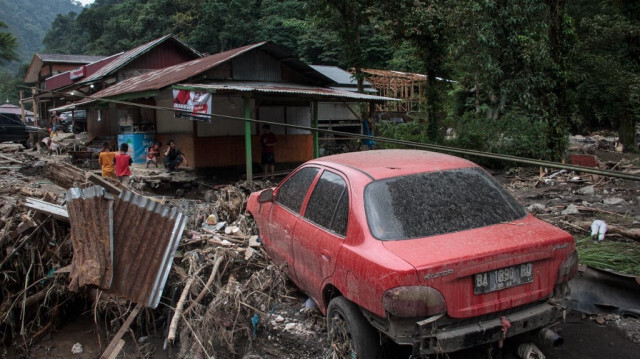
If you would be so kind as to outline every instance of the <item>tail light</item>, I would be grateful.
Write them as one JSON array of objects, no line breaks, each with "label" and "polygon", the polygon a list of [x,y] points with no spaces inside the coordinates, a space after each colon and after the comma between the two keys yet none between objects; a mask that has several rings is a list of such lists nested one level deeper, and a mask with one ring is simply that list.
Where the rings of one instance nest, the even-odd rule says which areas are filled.
[{"label": "tail light", "polygon": [[446,303],[441,293],[437,290],[431,287],[415,286],[408,286],[406,287],[398,287],[387,291],[383,296],[383,305],[387,312],[398,317],[417,317],[434,315],[446,312]]},{"label": "tail light", "polygon": [[558,276],[557,283],[567,282],[571,279],[576,276],[578,269],[578,256],[577,251],[574,250],[568,257],[564,259],[560,266],[558,270]]}]

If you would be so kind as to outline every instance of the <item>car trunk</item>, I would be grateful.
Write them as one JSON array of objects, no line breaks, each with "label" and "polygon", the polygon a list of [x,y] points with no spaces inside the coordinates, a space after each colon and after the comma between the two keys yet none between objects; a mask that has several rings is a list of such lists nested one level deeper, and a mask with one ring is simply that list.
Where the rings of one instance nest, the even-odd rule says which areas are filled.
[{"label": "car trunk", "polygon": [[549,296],[553,291],[557,278],[558,269],[562,262],[574,249],[573,238],[565,232],[528,215],[522,220],[453,233],[415,239],[390,241],[383,242],[386,249],[402,258],[416,268],[420,283],[439,290],[445,299],[448,315],[455,318],[466,318],[495,312],[537,301]]}]

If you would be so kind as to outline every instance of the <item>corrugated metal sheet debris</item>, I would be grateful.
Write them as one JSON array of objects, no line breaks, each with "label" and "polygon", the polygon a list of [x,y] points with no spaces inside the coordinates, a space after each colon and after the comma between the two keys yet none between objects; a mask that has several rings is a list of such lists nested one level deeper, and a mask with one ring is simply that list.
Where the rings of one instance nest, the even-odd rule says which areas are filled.
[{"label": "corrugated metal sheet debris", "polygon": [[171,209],[148,198],[140,196],[128,191],[123,191],[116,200],[114,216],[114,269],[114,275],[111,287],[107,292],[121,296],[149,307],[156,307],[159,301],[171,268],[176,250],[188,218],[175,208]]},{"label": "corrugated metal sheet debris", "polygon": [[95,186],[84,189],[72,188],[66,193],[68,214],[71,225],[70,231],[73,250],[73,256],[71,268],[69,289],[75,291],[80,287],[91,284],[103,288],[109,288],[112,282],[113,274],[113,250],[114,246],[113,233],[113,197],[101,187]]}]

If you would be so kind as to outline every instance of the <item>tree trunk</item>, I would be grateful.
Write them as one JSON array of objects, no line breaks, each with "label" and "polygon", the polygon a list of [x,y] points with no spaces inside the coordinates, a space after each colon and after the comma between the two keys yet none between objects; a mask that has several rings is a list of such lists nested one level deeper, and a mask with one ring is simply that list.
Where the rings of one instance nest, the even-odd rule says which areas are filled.
[{"label": "tree trunk", "polygon": [[631,151],[636,148],[635,137],[635,123],[633,115],[626,108],[621,109],[619,132],[619,140],[624,146],[624,151],[627,152]]}]

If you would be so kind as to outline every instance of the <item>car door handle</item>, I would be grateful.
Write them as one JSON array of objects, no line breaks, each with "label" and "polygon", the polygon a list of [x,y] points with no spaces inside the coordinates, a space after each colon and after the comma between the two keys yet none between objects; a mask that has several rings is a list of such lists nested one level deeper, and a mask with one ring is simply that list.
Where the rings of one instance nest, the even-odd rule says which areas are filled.
[{"label": "car door handle", "polygon": [[321,252],[322,257],[326,262],[330,262],[331,258],[331,254],[328,250],[324,249]]}]

